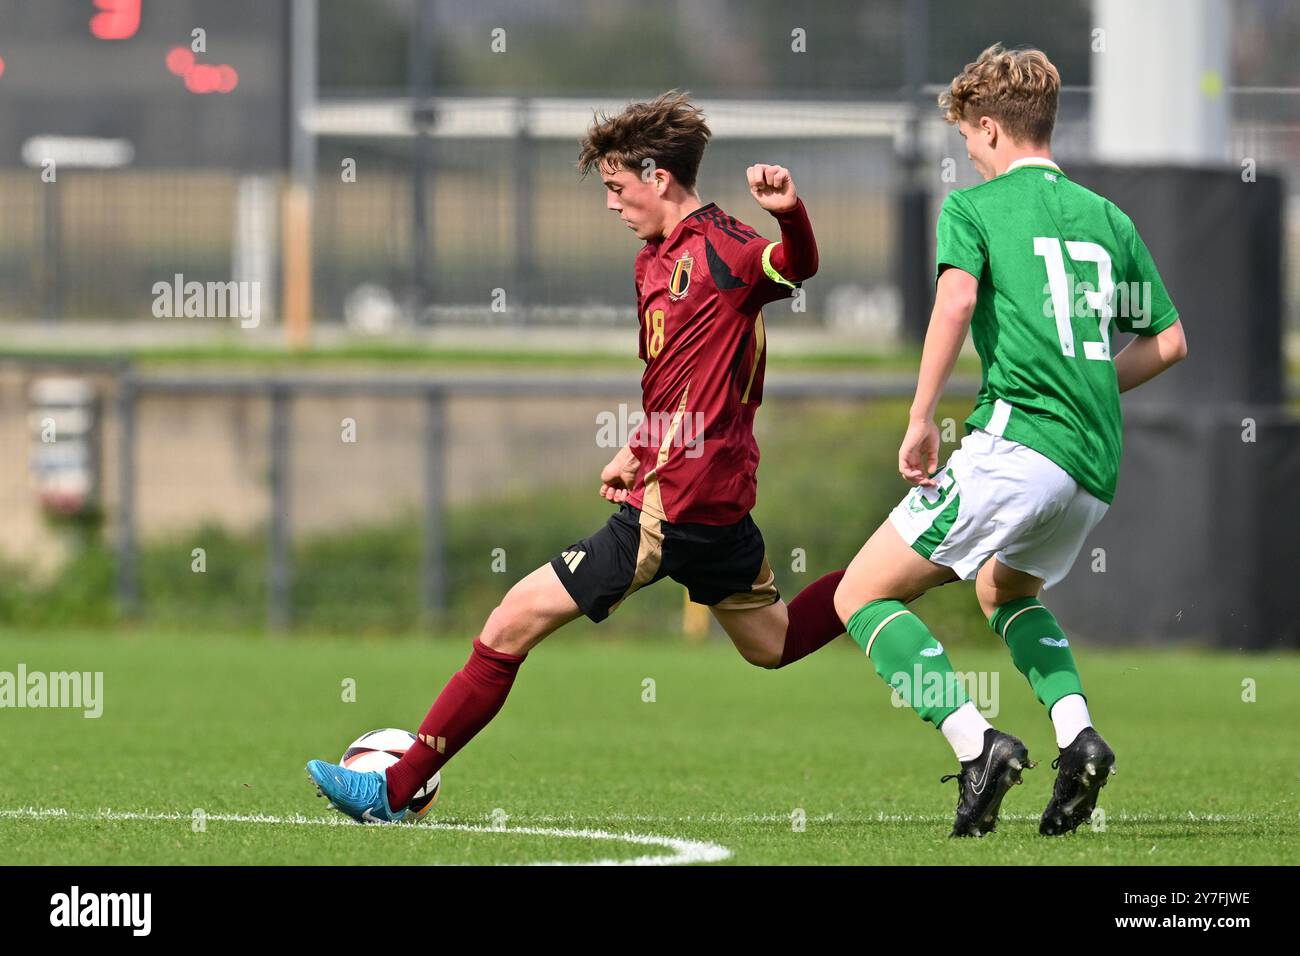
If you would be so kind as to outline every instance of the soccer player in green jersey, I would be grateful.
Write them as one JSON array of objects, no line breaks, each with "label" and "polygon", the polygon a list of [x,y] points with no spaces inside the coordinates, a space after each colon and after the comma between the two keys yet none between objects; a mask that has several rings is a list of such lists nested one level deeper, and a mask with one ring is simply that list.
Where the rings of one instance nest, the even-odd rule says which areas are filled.
[{"label": "soccer player in green jersey", "polygon": [[[1068,640],[1039,594],[1063,578],[1114,496],[1122,443],[1121,393],[1144,383],[1187,355],[1181,323],[1144,244],[1127,216],[1112,203],[1071,181],[1050,156],[1060,83],[1058,72],[1042,52],[991,46],[957,76],[938,101],[965,141],[969,157],[986,182],[947,196],[937,229],[937,290],[906,434],[899,451],[898,471],[914,487],[857,554],[836,591],[836,610],[883,678],[950,742],[961,765],[954,836],[991,833],[1005,792],[1031,764],[1023,742],[992,727],[969,700],[940,643],[904,603],[948,581],[974,579],[981,609],[1052,719],[1060,752],[1055,787],[1039,826],[1045,836],[1070,832],[1090,817],[1116,758],[1093,726]],[[984,373],[965,439],[940,470],[935,408],[970,329]],[[1110,337],[1115,328],[1139,336],[1113,357]]]}]

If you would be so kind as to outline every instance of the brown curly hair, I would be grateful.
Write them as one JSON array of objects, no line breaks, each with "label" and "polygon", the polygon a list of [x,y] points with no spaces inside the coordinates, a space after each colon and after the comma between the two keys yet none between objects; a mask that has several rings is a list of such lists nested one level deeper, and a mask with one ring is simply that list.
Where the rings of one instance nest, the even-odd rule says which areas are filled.
[{"label": "brown curly hair", "polygon": [[578,167],[583,177],[603,162],[613,167],[642,173],[644,160],[651,159],[655,165],[669,171],[684,189],[694,189],[701,160],[711,134],[702,112],[688,101],[689,94],[673,90],[664,93],[649,102],[632,103],[615,116],[594,114],[593,122],[581,144]]},{"label": "brown curly hair", "polygon": [[954,125],[963,120],[973,123],[985,114],[998,121],[1014,141],[1037,145],[1049,144],[1054,125],[1059,101],[1060,77],[1056,68],[1042,51],[1035,49],[1005,50],[999,42],[983,51],[975,62],[967,64],[938,98],[939,106],[946,110],[945,119]]}]

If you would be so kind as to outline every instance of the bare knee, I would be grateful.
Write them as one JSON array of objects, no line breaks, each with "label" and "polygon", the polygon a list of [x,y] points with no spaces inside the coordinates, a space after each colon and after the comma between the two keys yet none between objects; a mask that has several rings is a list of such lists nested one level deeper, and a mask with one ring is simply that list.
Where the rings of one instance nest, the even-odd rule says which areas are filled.
[{"label": "bare knee", "polygon": [[782,658],[781,650],[765,646],[756,647],[746,646],[737,648],[744,659],[752,665],[765,669],[776,669],[780,667]]},{"label": "bare knee", "polygon": [[998,599],[996,595],[996,591],[985,592],[977,587],[977,598],[982,612],[986,618],[991,618],[998,606],[1004,602]]},{"label": "bare knee", "polygon": [[1034,597],[1038,594],[1036,589],[1023,587],[1015,588],[1005,588],[977,579],[976,586],[976,597],[986,618],[991,618],[998,608],[1012,601],[1027,597]]},{"label": "bare knee", "polygon": [[478,638],[487,646],[503,652],[518,655],[526,654],[550,633],[581,615],[580,609],[559,580],[550,563],[540,567],[515,584],[489,616]]},{"label": "bare knee", "polygon": [[507,650],[503,645],[509,642],[508,635],[514,630],[511,612],[503,598],[501,603],[496,606],[490,613],[484,624],[479,636],[479,640],[486,645],[497,650]]},{"label": "bare knee", "polygon": [[833,596],[833,602],[836,613],[842,623],[846,626],[850,617],[868,601],[862,597],[860,592],[846,586],[847,575],[838,585]]},{"label": "bare knee", "polygon": [[[924,594],[933,584],[928,582],[920,585],[913,583],[904,584],[884,582],[868,582],[864,584],[853,581],[847,573],[837,587],[833,597],[834,608],[842,623],[847,627],[849,618],[868,603],[880,600],[894,600],[907,604]],[[956,580],[955,574],[947,572],[952,580]]]},{"label": "bare knee", "polygon": [[872,601],[890,599],[908,603],[925,591],[923,589],[909,592],[901,596],[874,590],[865,590],[860,587],[845,587],[845,580],[842,579],[833,597],[833,604],[841,622],[847,627],[849,619],[860,609]]},{"label": "bare knee", "polygon": [[497,607],[490,613],[479,636],[481,642],[494,650],[514,655],[524,655],[539,643],[551,630],[543,625],[544,610],[526,586],[521,586],[522,582],[508,592]]}]

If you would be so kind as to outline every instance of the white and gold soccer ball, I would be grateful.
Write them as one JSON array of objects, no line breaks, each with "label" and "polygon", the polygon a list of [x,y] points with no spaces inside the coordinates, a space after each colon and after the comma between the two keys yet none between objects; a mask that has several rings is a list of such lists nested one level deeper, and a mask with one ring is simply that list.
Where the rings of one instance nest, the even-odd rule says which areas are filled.
[{"label": "white and gold soccer ball", "polygon": [[[366,733],[349,745],[339,762],[345,768],[360,772],[374,771],[382,773],[390,766],[398,761],[417,738],[407,730],[387,728]],[[440,792],[440,771],[437,771],[416,794],[404,809],[404,819],[410,822],[422,818],[436,802]]]}]

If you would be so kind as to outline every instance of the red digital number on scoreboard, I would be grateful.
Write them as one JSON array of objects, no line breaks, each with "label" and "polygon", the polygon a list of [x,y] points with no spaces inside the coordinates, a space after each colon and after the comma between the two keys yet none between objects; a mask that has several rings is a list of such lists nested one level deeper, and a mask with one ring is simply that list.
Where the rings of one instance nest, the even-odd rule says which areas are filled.
[{"label": "red digital number on scoreboard", "polygon": [[141,10],[141,0],[93,0],[95,8],[99,10],[90,20],[90,28],[92,35],[101,40],[124,40],[134,36],[139,27]]}]

